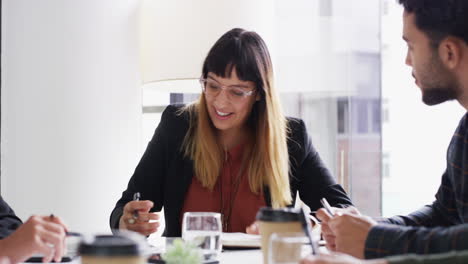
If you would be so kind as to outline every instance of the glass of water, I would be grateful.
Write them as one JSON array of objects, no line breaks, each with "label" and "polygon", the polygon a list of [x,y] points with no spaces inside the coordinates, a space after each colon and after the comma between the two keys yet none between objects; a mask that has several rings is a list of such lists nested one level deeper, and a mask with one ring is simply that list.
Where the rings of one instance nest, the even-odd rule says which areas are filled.
[{"label": "glass of water", "polygon": [[220,254],[222,248],[221,241],[222,226],[221,221],[221,214],[212,212],[186,212],[183,217],[182,230],[182,238],[187,242],[193,244],[201,249],[205,260],[217,260]]}]

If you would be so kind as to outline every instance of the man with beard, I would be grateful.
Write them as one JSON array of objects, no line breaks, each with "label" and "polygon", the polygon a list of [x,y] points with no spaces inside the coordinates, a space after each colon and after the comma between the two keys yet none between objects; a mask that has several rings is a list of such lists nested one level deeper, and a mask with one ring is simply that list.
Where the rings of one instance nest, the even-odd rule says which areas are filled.
[{"label": "man with beard", "polygon": [[[334,209],[332,216],[322,209],[316,214],[322,222],[322,231],[329,250],[346,253],[358,258],[374,258],[405,254],[432,254],[468,249],[468,114],[464,114],[453,136],[447,152],[447,167],[442,177],[442,181],[433,203],[422,208],[406,216],[398,216],[378,221],[362,215],[354,208]],[[403,21],[403,38],[408,46],[406,64],[413,68],[412,74],[422,93],[422,101],[428,105],[434,105],[451,100],[455,100],[468,110],[468,0],[398,0],[404,6]],[[330,263],[315,261],[310,263]]]}]

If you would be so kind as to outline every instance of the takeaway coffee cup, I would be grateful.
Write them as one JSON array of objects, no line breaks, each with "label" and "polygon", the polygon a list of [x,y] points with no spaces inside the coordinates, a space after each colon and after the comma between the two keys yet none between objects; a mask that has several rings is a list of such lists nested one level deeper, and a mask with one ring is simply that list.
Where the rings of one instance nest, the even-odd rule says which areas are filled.
[{"label": "takeaway coffee cup", "polygon": [[120,233],[115,235],[99,235],[83,239],[78,248],[78,253],[81,257],[81,263],[84,264],[146,264],[148,249],[147,243],[139,234]]},{"label": "takeaway coffee cup", "polygon": [[312,253],[311,247],[308,245],[305,247],[302,246],[307,243],[308,243],[308,239],[304,232],[297,232],[293,233],[287,232],[276,233],[276,232],[270,235],[269,252],[269,259],[268,257],[269,264],[280,264],[295,263],[299,263],[302,258]]},{"label": "takeaway coffee cup", "polygon": [[263,255],[264,264],[268,264],[269,248],[269,242],[271,234],[275,233],[290,232],[303,232],[302,227],[299,216],[300,210],[292,208],[285,208],[275,209],[267,207],[263,207],[258,211],[256,218],[258,222],[259,226],[259,230],[261,238],[261,247]]}]

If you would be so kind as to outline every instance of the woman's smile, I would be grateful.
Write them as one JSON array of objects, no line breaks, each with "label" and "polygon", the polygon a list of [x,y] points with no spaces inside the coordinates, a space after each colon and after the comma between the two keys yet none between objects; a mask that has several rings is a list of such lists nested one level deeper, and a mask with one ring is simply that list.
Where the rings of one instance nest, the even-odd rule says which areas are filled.
[{"label": "woman's smile", "polygon": [[222,120],[226,120],[232,117],[233,113],[231,112],[227,112],[219,111],[218,109],[214,108],[215,109],[215,113],[217,118]]}]

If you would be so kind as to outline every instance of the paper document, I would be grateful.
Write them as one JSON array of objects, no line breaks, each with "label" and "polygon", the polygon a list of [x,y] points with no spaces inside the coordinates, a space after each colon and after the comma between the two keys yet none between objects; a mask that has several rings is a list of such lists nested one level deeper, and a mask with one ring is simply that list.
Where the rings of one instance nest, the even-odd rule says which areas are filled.
[{"label": "paper document", "polygon": [[238,232],[236,233],[227,233],[223,232],[221,238],[223,247],[232,247],[253,248],[260,248],[261,244],[260,235],[254,235],[243,233]]}]

